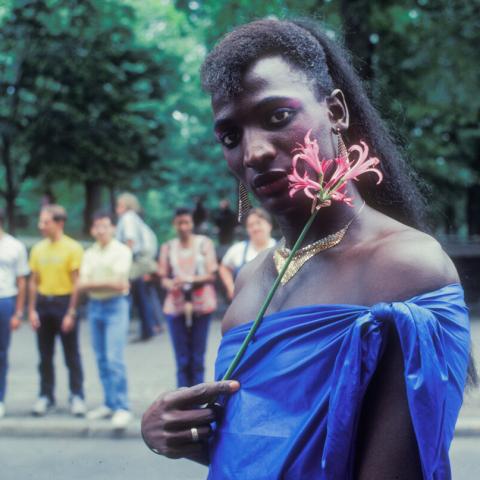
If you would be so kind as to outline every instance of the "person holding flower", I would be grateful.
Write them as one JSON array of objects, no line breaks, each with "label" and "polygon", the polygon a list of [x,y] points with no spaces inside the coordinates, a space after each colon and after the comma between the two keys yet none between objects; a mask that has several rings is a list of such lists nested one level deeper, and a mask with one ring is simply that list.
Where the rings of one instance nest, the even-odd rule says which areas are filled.
[{"label": "person holding flower", "polygon": [[216,381],[164,394],[144,413],[142,434],[151,451],[173,458],[185,457],[209,465],[209,479],[450,479],[448,452],[467,379],[470,344],[467,309],[455,267],[436,241],[421,231],[425,203],[417,190],[415,176],[402,158],[348,61],[348,55],[312,22],[267,19],[240,26],[224,38],[207,57],[202,70],[203,87],[212,95],[216,134],[228,164],[240,183],[241,208],[245,208],[249,190],[274,217],[285,237],[277,247],[263,252],[245,267],[236,280],[235,297],[223,320],[223,337],[216,363]]}]

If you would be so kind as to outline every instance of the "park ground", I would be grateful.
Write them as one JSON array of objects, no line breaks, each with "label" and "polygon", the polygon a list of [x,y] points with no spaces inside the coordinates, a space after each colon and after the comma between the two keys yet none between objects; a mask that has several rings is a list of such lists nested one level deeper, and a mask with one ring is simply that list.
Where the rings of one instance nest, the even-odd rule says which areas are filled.
[{"label": "park ground", "polygon": [[[160,478],[168,480],[187,480],[202,479],[206,477],[206,468],[184,460],[174,461],[154,455],[144,446],[140,436],[140,418],[147,406],[162,392],[175,387],[175,369],[173,353],[168,336],[165,332],[146,343],[130,343],[126,350],[132,408],[135,414],[135,420],[123,434],[113,432],[108,421],[90,422],[84,419],[71,418],[67,409],[68,392],[66,374],[59,343],[56,352],[57,391],[57,409],[45,418],[32,418],[29,413],[37,393],[38,381],[36,366],[37,362],[37,352],[34,335],[26,323],[20,330],[14,333],[10,352],[10,369],[7,400],[7,415],[0,423],[0,463],[2,467],[1,479],[6,480],[47,480],[87,478],[91,480],[103,480],[110,477],[119,480],[126,480],[140,477],[144,480]],[[480,471],[480,392],[476,390],[467,394],[457,426],[457,433],[451,449],[452,466],[455,480],[467,480],[475,478],[474,472]],[[93,408],[102,402],[102,392],[90,343],[88,323],[81,322],[81,344],[85,373],[85,388],[88,407]],[[213,379],[214,360],[221,336],[220,322],[214,321],[211,326],[206,363],[206,379]],[[478,364],[480,364],[480,318],[472,322],[472,336]],[[136,338],[137,322],[131,324],[131,336]]]}]

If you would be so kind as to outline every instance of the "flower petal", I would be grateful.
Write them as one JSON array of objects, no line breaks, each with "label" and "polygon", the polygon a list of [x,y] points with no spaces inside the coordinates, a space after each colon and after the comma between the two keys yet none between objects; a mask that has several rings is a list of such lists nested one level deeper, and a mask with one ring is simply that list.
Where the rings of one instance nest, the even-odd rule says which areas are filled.
[{"label": "flower petal", "polygon": [[[376,166],[380,163],[377,157],[368,157],[369,149],[365,142],[361,141],[359,145],[352,145],[348,151],[348,157],[339,157],[332,159],[320,159],[317,139],[311,137],[312,129],[305,134],[304,145],[299,145],[293,150],[292,165],[292,173],[288,176],[289,184],[289,193],[291,197],[302,190],[309,199],[322,199],[320,205],[313,206],[317,209],[330,204],[332,200],[342,202],[353,207],[353,199],[347,195],[346,190],[347,182],[351,180],[358,180],[358,177],[364,173],[375,173],[378,178],[377,184],[383,180],[383,173]],[[317,182],[310,178],[307,170],[301,175],[298,169],[302,161],[318,175]],[[333,173],[328,174],[334,165]],[[352,155],[357,158],[352,160]]]}]

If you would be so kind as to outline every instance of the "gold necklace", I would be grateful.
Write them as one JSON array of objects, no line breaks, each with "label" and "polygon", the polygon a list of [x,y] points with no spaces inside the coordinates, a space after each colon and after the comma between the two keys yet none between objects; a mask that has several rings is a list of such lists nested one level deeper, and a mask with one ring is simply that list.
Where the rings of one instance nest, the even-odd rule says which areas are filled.
[{"label": "gold necklace", "polygon": [[[314,242],[298,250],[293,257],[280,283],[284,285],[293,277],[308,260],[322,251],[332,248],[339,244],[343,239],[348,229],[353,222],[363,209],[365,201],[362,206],[350,221],[340,230]],[[285,247],[285,237],[280,242],[280,246],[274,250],[273,258],[277,272],[280,272],[291,252],[291,250]]]}]

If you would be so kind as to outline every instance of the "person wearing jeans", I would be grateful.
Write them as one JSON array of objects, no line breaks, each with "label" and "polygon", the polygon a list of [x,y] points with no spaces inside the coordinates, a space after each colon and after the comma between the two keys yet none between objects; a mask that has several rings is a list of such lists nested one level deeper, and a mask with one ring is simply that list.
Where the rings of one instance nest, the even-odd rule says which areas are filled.
[{"label": "person wearing jeans", "polygon": [[59,205],[47,205],[41,209],[38,227],[45,238],[33,247],[30,256],[30,267],[32,272],[29,282],[29,320],[32,327],[37,333],[37,341],[40,357],[39,371],[40,375],[40,394],[32,409],[32,413],[37,416],[43,416],[55,404],[54,391],[54,367],[53,362],[55,339],[57,335],[61,338],[66,365],[69,372],[70,400],[70,411],[75,416],[83,416],[86,411],[83,388],[83,373],[78,342],[79,325],[76,319],[76,309],[78,298],[78,274],[84,250],[79,243],[64,234],[64,227],[67,217],[65,209]]},{"label": "person wearing jeans", "polygon": [[80,290],[87,292],[89,298],[88,307],[88,316],[91,332],[92,344],[96,357],[99,375],[104,392],[104,404],[89,412],[87,416],[91,420],[111,417],[114,428],[126,428],[132,417],[129,407],[126,370],[124,354],[128,336],[129,316],[129,304],[128,297],[129,287],[128,278],[132,260],[131,250],[114,238],[114,225],[112,216],[106,211],[99,211],[94,214],[91,233],[97,242],[85,252],[80,272]]},{"label": "person wearing jeans", "polygon": [[177,382],[178,386],[189,386],[204,382],[204,358],[211,314],[200,315],[194,313],[190,327],[184,315],[168,315],[167,320],[175,353],[177,366]]},{"label": "person wearing jeans", "polygon": [[[126,296],[118,296],[104,300],[91,298],[88,307],[88,316],[91,330],[92,344],[96,357],[100,379],[104,392],[106,409],[102,408],[105,413],[104,417],[107,417],[118,411],[129,411],[126,370],[124,356],[124,352],[127,341],[129,318],[129,303]],[[88,418],[92,419],[96,417],[95,410],[88,413]]]},{"label": "person wearing jeans", "polygon": [[132,305],[136,307],[140,320],[140,331],[137,341],[147,341],[155,336],[160,330],[160,322],[155,311],[154,304],[156,292],[153,285],[152,274],[156,272],[157,238],[153,231],[140,216],[141,206],[136,196],[128,192],[124,192],[118,196],[116,203],[116,213],[118,217],[118,222],[116,230],[116,239],[128,246],[132,252],[133,258],[130,272]]},{"label": "person wearing jeans", "polygon": [[156,295],[151,281],[145,280],[144,275],[131,280],[131,301],[137,309],[140,320],[140,332],[137,341],[147,341],[155,336],[158,330],[159,324],[154,308],[153,300],[154,301],[153,295]]},{"label": "person wearing jeans", "polygon": [[5,298],[0,298],[0,417],[5,416],[4,400],[6,389],[6,383],[8,364],[7,357],[10,340],[11,326],[11,319],[15,311],[15,297],[10,296]]},{"label": "person wearing jeans", "polygon": [[160,255],[158,272],[162,282],[162,286],[167,290],[164,306],[177,364],[177,383],[179,387],[189,386],[203,382],[204,374],[204,359],[210,319],[216,308],[216,295],[214,287],[215,275],[218,268],[213,242],[205,236],[193,234],[193,220],[191,210],[181,208],[176,211],[173,222],[178,237],[162,245]]},{"label": "person wearing jeans", "polygon": [[29,272],[27,257],[27,253],[24,245],[3,230],[3,213],[0,209],[0,418],[4,417],[5,413],[4,398],[5,400],[8,363],[8,352],[10,341],[11,330],[14,330],[20,326],[24,308],[26,288],[26,276]]}]

